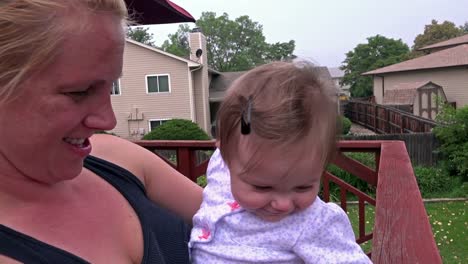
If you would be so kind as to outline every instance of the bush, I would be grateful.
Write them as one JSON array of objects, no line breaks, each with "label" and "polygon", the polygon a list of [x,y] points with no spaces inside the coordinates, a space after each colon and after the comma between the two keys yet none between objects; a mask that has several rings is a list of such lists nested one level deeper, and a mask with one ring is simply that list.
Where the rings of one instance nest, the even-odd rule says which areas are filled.
[{"label": "bush", "polygon": [[468,180],[468,106],[459,109],[455,109],[450,106],[444,106],[442,112],[437,116],[437,120],[440,124],[433,130],[440,144],[439,150],[442,155],[443,163],[451,175],[457,175],[462,177],[464,182]]},{"label": "bush", "polygon": [[343,116],[339,117],[341,118],[341,127],[342,133],[343,135],[347,135],[349,133],[352,123],[349,119]]},{"label": "bush", "polygon": [[[421,194],[424,198],[445,197],[450,196],[460,196],[461,181],[460,177],[456,177],[450,176],[448,172],[442,168],[438,167],[430,167],[414,166],[414,173],[417,180],[418,184]],[[457,191],[457,194],[450,195],[455,191]]]},{"label": "bush", "polygon": [[196,124],[189,120],[179,119],[173,119],[169,120],[150,132],[143,136],[143,140],[208,140],[211,138]]},{"label": "bush", "polygon": [[206,187],[207,183],[206,175],[201,175],[203,176],[199,176],[197,179],[197,184],[202,187],[204,187],[202,188]]},{"label": "bush", "polygon": [[[443,167],[432,167],[414,166],[414,173],[421,193],[423,198],[456,197],[467,197],[467,192],[468,184],[462,182],[461,177],[457,177],[451,176]],[[376,191],[375,187],[370,185],[364,181],[332,164],[326,168],[329,172],[369,195],[374,196]],[[346,155],[375,170],[375,155],[368,153],[346,153]],[[334,184],[330,184],[330,194],[334,201],[339,201],[340,194],[340,190],[338,186]],[[352,200],[356,198],[351,194],[348,198]]]}]

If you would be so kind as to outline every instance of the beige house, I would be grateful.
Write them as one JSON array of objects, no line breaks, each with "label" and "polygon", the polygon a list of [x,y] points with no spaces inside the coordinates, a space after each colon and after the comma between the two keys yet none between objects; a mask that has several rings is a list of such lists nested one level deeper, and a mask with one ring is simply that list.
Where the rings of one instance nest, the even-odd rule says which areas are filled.
[{"label": "beige house", "polygon": [[[206,50],[206,38],[198,29],[194,29],[189,35],[189,43],[191,51],[190,58],[186,59],[140,43],[127,38],[124,54],[123,75],[113,86],[111,100],[117,120],[117,126],[111,132],[121,137],[131,139],[138,139],[156,127],[168,120],[178,118],[191,120],[196,123],[211,136],[215,123],[217,111],[227,89],[234,80],[241,76],[245,72],[220,72],[208,68]],[[331,81],[330,73],[326,67],[319,67],[320,74],[324,80]]]},{"label": "beige house", "polygon": [[[368,75],[373,77],[373,91],[376,103],[383,104],[394,105],[395,103],[391,97],[400,96],[409,96],[402,93],[414,95],[410,101],[414,103],[412,107],[413,112],[417,115],[429,118],[435,118],[436,97],[454,104],[457,107],[468,105],[468,34],[462,36],[421,48],[421,50],[425,51],[429,54],[420,57],[364,73],[363,75]],[[422,86],[429,84],[426,88]],[[408,89],[413,92],[407,92]]]},{"label": "beige house", "polygon": [[346,98],[350,97],[350,85],[342,85],[341,82],[344,76],[344,71],[342,70],[338,67],[329,67],[328,70],[331,76],[332,80],[337,88],[339,89],[340,97],[342,97]]},{"label": "beige house", "polygon": [[208,133],[211,126],[210,121],[208,72],[206,52],[206,40],[203,34],[195,30],[190,35],[191,54],[190,59],[185,59],[135,41],[127,39],[124,54],[123,76],[114,84],[111,98],[117,120],[117,126],[111,132],[125,138],[138,139],[142,136],[167,120],[177,118],[189,119],[196,123]]}]

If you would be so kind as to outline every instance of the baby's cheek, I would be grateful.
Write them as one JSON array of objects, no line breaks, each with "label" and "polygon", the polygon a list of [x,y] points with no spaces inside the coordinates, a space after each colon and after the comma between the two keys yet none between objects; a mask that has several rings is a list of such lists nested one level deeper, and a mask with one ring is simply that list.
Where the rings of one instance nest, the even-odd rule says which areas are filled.
[{"label": "baby's cheek", "polygon": [[265,198],[260,195],[253,193],[246,193],[243,195],[239,195],[239,197],[237,200],[241,207],[242,207],[247,210],[253,210],[261,208],[265,206],[267,202],[266,202]]},{"label": "baby's cheek", "polygon": [[303,210],[307,208],[312,205],[315,200],[317,196],[316,195],[312,196],[309,195],[301,197],[296,201],[296,206],[299,210]]}]

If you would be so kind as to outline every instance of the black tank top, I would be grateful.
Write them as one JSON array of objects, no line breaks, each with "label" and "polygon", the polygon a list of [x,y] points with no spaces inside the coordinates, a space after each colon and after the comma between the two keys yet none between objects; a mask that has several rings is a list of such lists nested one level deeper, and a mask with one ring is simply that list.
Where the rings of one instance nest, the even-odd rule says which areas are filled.
[{"label": "black tank top", "polygon": [[[158,206],[148,199],[144,187],[137,177],[128,171],[114,164],[90,155],[84,162],[84,167],[94,172],[115,187],[128,201],[135,211],[139,218],[142,227],[144,243],[144,252],[141,264],[168,264],[189,263],[188,248],[188,243],[190,231],[188,227],[180,218]],[[89,263],[81,258],[63,250],[47,244],[0,224],[0,254],[24,263],[29,264],[43,263],[78,264]]]}]

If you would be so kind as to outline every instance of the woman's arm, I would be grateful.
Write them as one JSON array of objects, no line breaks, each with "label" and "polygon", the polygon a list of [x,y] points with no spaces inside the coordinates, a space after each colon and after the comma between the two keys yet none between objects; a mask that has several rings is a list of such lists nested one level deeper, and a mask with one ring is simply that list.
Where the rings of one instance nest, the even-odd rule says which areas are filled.
[{"label": "woman's arm", "polygon": [[91,139],[93,150],[91,154],[114,163],[128,170],[141,180],[146,189],[149,198],[159,205],[170,210],[175,213],[184,218],[186,222],[191,224],[192,218],[200,206],[202,199],[202,188],[193,182],[173,168],[155,154],[127,140],[108,135],[96,134]]}]

